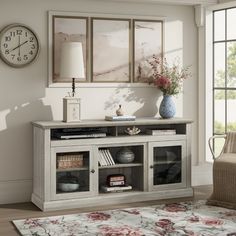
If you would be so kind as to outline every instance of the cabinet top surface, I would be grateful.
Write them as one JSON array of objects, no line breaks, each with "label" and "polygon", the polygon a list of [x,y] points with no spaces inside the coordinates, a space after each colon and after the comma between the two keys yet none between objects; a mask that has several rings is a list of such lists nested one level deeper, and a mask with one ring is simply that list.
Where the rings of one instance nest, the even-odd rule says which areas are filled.
[{"label": "cabinet top surface", "polygon": [[32,122],[33,125],[42,128],[46,129],[57,128],[61,128],[88,127],[101,127],[116,126],[137,125],[155,125],[176,124],[186,124],[194,122],[190,119],[179,118],[165,119],[152,117],[150,118],[137,118],[136,120],[132,121],[106,121],[101,119],[91,120],[84,120],[80,122],[72,122],[68,123],[61,121],[36,121]]}]

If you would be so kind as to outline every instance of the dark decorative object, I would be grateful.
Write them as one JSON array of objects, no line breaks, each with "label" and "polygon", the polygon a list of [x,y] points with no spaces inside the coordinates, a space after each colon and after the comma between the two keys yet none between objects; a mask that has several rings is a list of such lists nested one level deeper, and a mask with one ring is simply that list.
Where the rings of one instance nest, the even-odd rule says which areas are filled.
[{"label": "dark decorative object", "polygon": [[134,152],[127,147],[125,147],[121,148],[118,152],[117,151],[116,158],[119,163],[124,163],[122,164],[129,163],[130,163],[134,161],[135,156]]}]

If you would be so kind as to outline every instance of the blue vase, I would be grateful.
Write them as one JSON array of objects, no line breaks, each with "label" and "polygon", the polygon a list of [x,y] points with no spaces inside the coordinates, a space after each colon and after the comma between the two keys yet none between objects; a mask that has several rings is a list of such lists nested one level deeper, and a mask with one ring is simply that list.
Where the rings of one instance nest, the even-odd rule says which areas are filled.
[{"label": "blue vase", "polygon": [[159,113],[162,118],[166,119],[174,117],[175,113],[176,113],[176,109],[175,104],[171,95],[163,95],[163,100],[161,102],[159,110]]}]

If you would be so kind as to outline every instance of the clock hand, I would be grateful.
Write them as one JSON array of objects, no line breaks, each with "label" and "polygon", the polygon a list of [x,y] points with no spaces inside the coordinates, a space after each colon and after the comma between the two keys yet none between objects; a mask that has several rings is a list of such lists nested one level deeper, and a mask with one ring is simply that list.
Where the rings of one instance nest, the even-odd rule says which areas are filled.
[{"label": "clock hand", "polygon": [[9,51],[10,52],[20,47],[26,43],[28,42],[28,40],[24,42],[14,48]]},{"label": "clock hand", "polygon": [[18,44],[19,48],[18,52],[18,56],[20,56],[20,36],[19,34],[18,40]]}]

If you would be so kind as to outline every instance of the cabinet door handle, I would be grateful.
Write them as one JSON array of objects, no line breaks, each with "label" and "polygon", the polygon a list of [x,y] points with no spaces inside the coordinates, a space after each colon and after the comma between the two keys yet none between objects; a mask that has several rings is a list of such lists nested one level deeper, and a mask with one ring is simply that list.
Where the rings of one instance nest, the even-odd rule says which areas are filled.
[{"label": "cabinet door handle", "polygon": [[150,168],[153,169],[155,167],[152,165],[150,165]]},{"label": "cabinet door handle", "polygon": [[95,170],[93,169],[92,168],[91,173],[95,173]]}]

